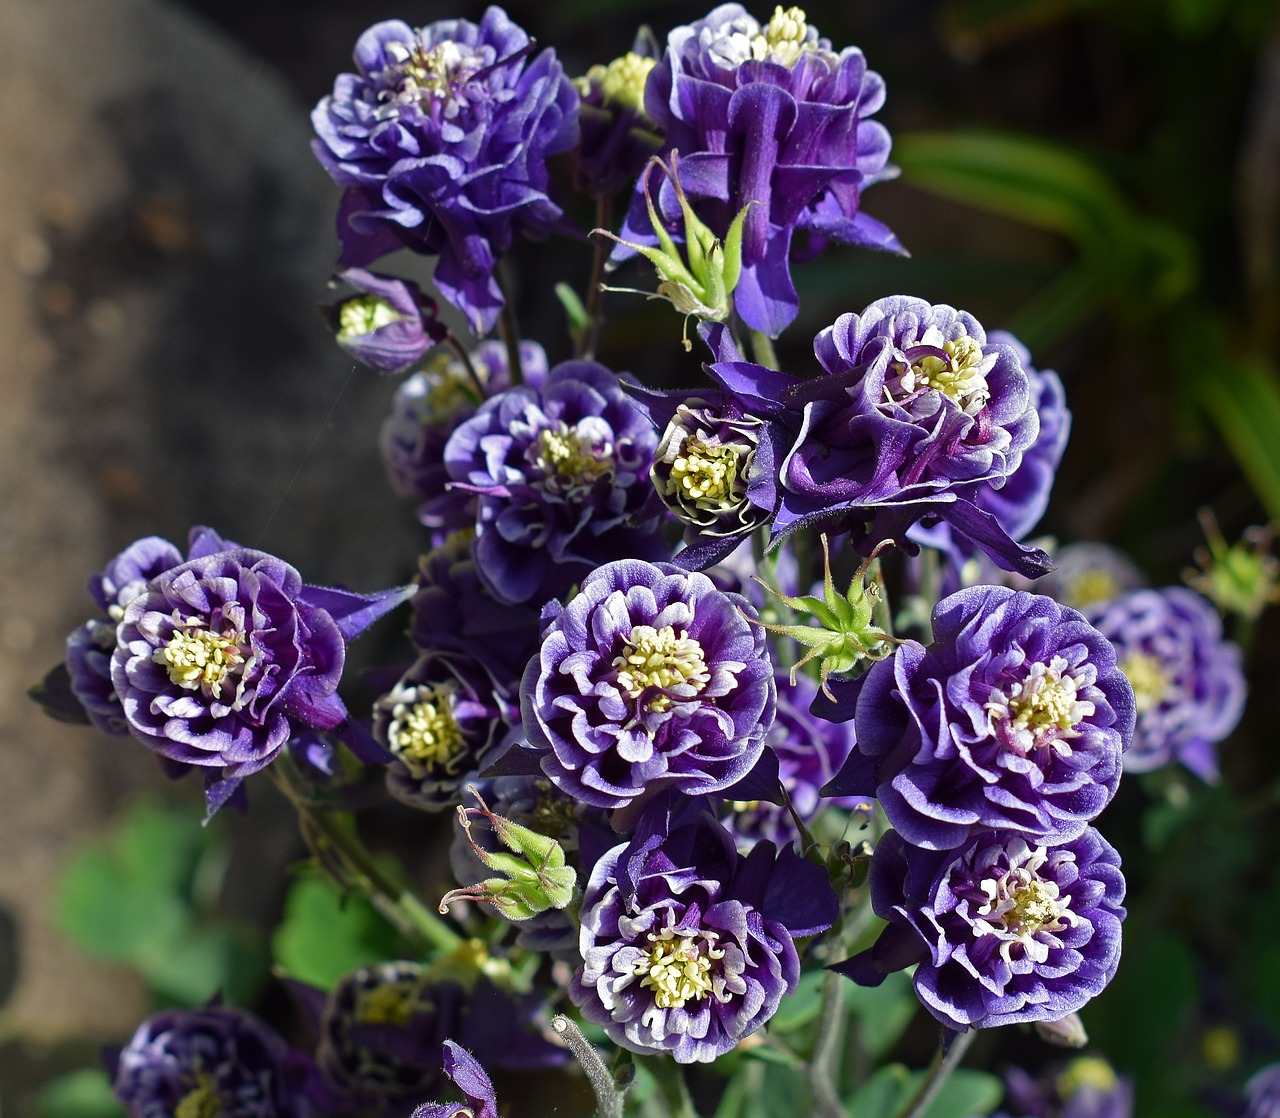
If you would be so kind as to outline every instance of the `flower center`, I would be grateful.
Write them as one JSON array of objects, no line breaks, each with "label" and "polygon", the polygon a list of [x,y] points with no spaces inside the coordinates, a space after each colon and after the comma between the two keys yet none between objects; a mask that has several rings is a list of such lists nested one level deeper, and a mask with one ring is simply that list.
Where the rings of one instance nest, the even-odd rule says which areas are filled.
[{"label": "flower center", "polygon": [[199,619],[191,618],[176,630],[167,642],[153,653],[152,660],[166,669],[171,682],[187,690],[200,690],[207,696],[221,698],[222,690],[228,679],[242,675],[245,664],[244,634],[236,633],[225,637],[200,626]]},{"label": "flower center", "polygon": [[[920,344],[905,351],[910,363],[904,367],[900,362],[897,367],[898,387],[901,394],[908,395],[922,388],[936,390],[953,399],[965,414],[976,415],[991,397],[985,374],[986,363],[981,343],[965,334],[956,339],[931,339],[928,334],[937,332],[930,330]],[[916,357],[911,356],[922,348],[932,351]]]},{"label": "flower center", "polygon": [[571,428],[561,420],[555,426],[541,429],[533,449],[535,467],[543,473],[548,488],[565,493],[575,493],[589,488],[602,477],[612,478],[616,476],[612,441],[602,433],[584,429],[581,425]]},{"label": "flower center", "polygon": [[649,75],[656,63],[656,59],[642,56],[632,51],[612,61],[606,66],[597,65],[590,68],[585,78],[579,80],[579,91],[585,96],[593,85],[601,90],[604,104],[637,111],[643,110],[645,88]]},{"label": "flower center", "polygon": [[338,311],[339,325],[339,338],[348,339],[373,333],[376,330],[401,320],[402,316],[385,300],[373,295],[365,295],[352,298],[343,303]]},{"label": "flower center", "polygon": [[1003,940],[1000,952],[1007,962],[1012,962],[1011,954],[1016,944],[1036,963],[1045,962],[1050,945],[1038,938],[1041,933],[1055,934],[1079,921],[1069,907],[1070,897],[1061,897],[1057,883],[1040,877],[1037,870],[1047,862],[1045,847],[1030,848],[1020,841],[1009,849],[1014,866],[997,877],[981,880],[980,887],[985,900],[977,909],[976,931],[980,934],[996,934]]},{"label": "flower center", "polygon": [[1026,677],[1012,687],[1007,695],[1001,689],[994,689],[984,708],[988,713],[990,731],[998,736],[1011,748],[1024,756],[1035,748],[1049,747],[1061,756],[1070,756],[1071,750],[1064,739],[1079,737],[1078,723],[1096,711],[1092,701],[1076,698],[1081,681],[1067,671],[1067,662],[1061,657],[1054,657],[1050,664],[1033,663]]},{"label": "flower center", "polygon": [[1168,690],[1170,678],[1162,661],[1157,657],[1141,652],[1135,652],[1122,660],[1119,666],[1128,679],[1134,692],[1136,713],[1140,716],[1159,705]]},{"label": "flower center", "polygon": [[1121,592],[1121,588],[1115,576],[1110,571],[1100,568],[1090,568],[1082,571],[1070,581],[1069,590],[1070,604],[1079,610],[1085,606],[1107,601],[1118,596]]},{"label": "flower center", "polygon": [[187,1093],[177,1104],[174,1111],[175,1118],[220,1118],[223,1112],[222,1101],[216,1090],[212,1079],[206,1076],[200,1076],[194,1089]]},{"label": "flower center", "polygon": [[680,455],[672,463],[670,476],[665,485],[668,495],[676,495],[684,501],[704,509],[714,509],[736,496],[741,484],[739,463],[745,447],[708,441],[694,436],[687,440]]},{"label": "flower center", "polygon": [[453,688],[447,685],[433,687],[421,686],[404,689],[393,706],[387,732],[388,746],[406,765],[417,779],[434,769],[445,768],[463,752],[465,745],[464,736],[453,714]]},{"label": "flower center", "polygon": [[444,102],[447,117],[455,114],[459,104],[458,89],[485,64],[481,53],[452,40],[445,40],[428,49],[420,43],[391,42],[386,45],[386,52],[392,63],[380,76],[389,87],[380,91],[380,98],[391,103],[379,111],[379,115],[395,115],[396,107],[401,104],[417,103],[425,108],[436,102]]},{"label": "flower center", "polygon": [[809,30],[806,14],[801,8],[793,6],[785,10],[778,4],[772,17],[761,33],[754,37],[751,44],[752,56],[759,61],[769,58],[787,67],[792,66],[806,49],[817,49],[817,41],[808,41]]},{"label": "flower center", "polygon": [[[649,687],[668,691],[681,688],[680,698],[692,698],[710,681],[701,644],[684,632],[677,636],[672,625],[657,629],[647,625],[639,625],[632,629],[621,653],[613,661],[618,686],[631,698],[639,698]],[[667,710],[673,700],[668,693],[653,698],[647,705],[648,710],[658,712]]]},{"label": "flower center", "polygon": [[714,963],[724,957],[724,950],[716,947],[716,933],[667,927],[657,933],[649,933],[647,938],[652,947],[635,963],[634,974],[641,976],[641,986],[654,991],[656,1005],[663,1009],[681,1009],[690,999],[700,1001],[716,991]]},{"label": "flower center", "polygon": [[355,1016],[361,1023],[391,1025],[403,1027],[410,1023],[416,1003],[416,989],[412,984],[404,982],[388,982],[374,986],[360,994]]}]

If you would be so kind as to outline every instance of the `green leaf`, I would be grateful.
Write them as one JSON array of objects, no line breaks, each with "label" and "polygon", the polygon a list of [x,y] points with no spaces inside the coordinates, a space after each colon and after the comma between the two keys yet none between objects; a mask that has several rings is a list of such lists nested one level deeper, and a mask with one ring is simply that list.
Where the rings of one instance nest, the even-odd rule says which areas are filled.
[{"label": "green leaf", "polygon": [[105,1071],[97,1068],[86,1068],[69,1073],[47,1083],[40,1091],[37,1111],[39,1118],[124,1118],[125,1110],[115,1097]]},{"label": "green leaf", "polygon": [[795,993],[783,999],[778,1010],[769,1021],[770,1032],[787,1033],[803,1027],[816,1018],[821,1010],[823,985],[825,978],[825,971],[810,971],[802,974]]},{"label": "green leaf", "polygon": [[919,1003],[914,993],[909,976],[903,972],[895,972],[887,976],[879,987],[865,987],[850,983],[845,992],[845,1005],[861,1024],[860,1041],[872,1060],[878,1060],[892,1048],[917,1011]]},{"label": "green leaf", "polygon": [[343,976],[356,968],[398,956],[400,944],[396,932],[368,902],[353,896],[344,899],[327,879],[317,876],[304,876],[293,881],[286,899],[284,919],[272,936],[271,947],[274,960],[289,976],[328,990]]},{"label": "green leaf", "polygon": [[896,1114],[900,1104],[907,1096],[911,1083],[911,1074],[903,1065],[894,1063],[878,1069],[847,1101],[847,1112],[860,1118],[892,1118]]},{"label": "green leaf", "polygon": [[[964,1068],[960,1068],[952,1073],[921,1118],[981,1118],[991,1112],[999,1103],[1003,1094],[1003,1084],[999,1078],[986,1072]],[[918,1075],[912,1085],[913,1091],[920,1081]]]}]

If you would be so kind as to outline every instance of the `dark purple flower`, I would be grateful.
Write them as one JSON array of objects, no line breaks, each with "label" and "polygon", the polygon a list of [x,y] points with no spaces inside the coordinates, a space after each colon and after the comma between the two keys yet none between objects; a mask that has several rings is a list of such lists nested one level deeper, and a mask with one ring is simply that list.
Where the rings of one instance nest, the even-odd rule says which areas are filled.
[{"label": "dark purple flower", "polygon": [[[1039,435],[1039,421],[1026,370],[1013,346],[989,341],[981,325],[968,313],[903,295],[873,302],[862,314],[846,314],[816,336],[813,349],[826,375],[784,388],[784,403],[800,413],[800,431],[780,465],[781,502],[773,528],[775,538],[815,522],[835,521],[865,530],[873,542],[902,536],[911,524],[925,517],[939,517],[1005,567],[1034,577],[1049,567],[1043,552],[1017,545],[994,514],[978,505],[978,492],[1005,484]],[[759,379],[758,366],[725,367],[719,379]]]},{"label": "dark purple flower", "polygon": [[466,1097],[466,1103],[426,1103],[414,1111],[413,1118],[499,1118],[495,1092],[491,1080],[481,1064],[468,1052],[449,1038],[443,1042],[443,1072]]},{"label": "dark purple flower", "polygon": [[329,308],[329,318],[338,344],[357,361],[385,373],[397,374],[406,372],[420,362],[427,352],[445,338],[448,329],[437,319],[436,303],[411,282],[359,268],[348,268],[334,278],[359,290],[363,294],[350,297]]},{"label": "dark purple flower", "polygon": [[[1021,1118],[1134,1118],[1134,1091],[1131,1079],[1118,1076],[1107,1062],[1097,1057],[1085,1056],[1073,1060],[1054,1074],[1035,1078],[1020,1069],[1011,1069],[1006,1075],[1009,1115]],[[1006,1118],[1004,1111],[992,1118]]]},{"label": "dark purple flower", "polygon": [[313,1104],[317,1085],[311,1057],[290,1049],[285,1040],[261,1020],[244,1010],[215,1004],[192,1010],[174,1009],[159,1012],[140,1025],[130,1042],[115,1058],[111,1073],[113,1090],[132,1118],[171,1118],[175,1115],[217,1115],[221,1118],[306,1118],[318,1112]]},{"label": "dark purple flower", "polygon": [[714,1061],[773,1016],[783,995],[793,992],[800,974],[793,938],[825,931],[837,914],[837,903],[823,868],[786,850],[776,855],[771,843],[760,843],[745,857],[737,855],[731,834],[694,803],[673,821],[662,811],[647,812],[631,842],[611,849],[595,866],[582,898],[580,947],[583,963],[570,982],[569,995],[587,1020],[601,1026],[613,1042],[638,1052],[668,1052],[681,1063]]},{"label": "dark purple flower", "polygon": [[[104,614],[90,620],[67,636],[66,665],[72,692],[96,727],[109,735],[123,735],[129,732],[128,722],[111,679],[111,659],[116,646],[116,629],[129,602],[145,591],[151,579],[183,563],[185,558],[171,542],[157,537],[146,537],[135,542],[107,563],[104,569],[89,580],[88,591]],[[188,558],[196,558],[235,546],[207,527],[195,527],[190,532]]]},{"label": "dark purple flower", "polygon": [[662,145],[661,131],[644,111],[645,84],[657,60],[645,53],[645,44],[642,36],[630,52],[605,66],[595,65],[576,83],[581,97],[579,112],[581,141],[573,156],[575,186],[596,198],[608,198],[633,185],[649,159]]},{"label": "dark purple flower", "polygon": [[955,850],[929,851],[908,844],[897,832],[887,832],[877,844],[869,879],[874,912],[890,922],[873,947],[834,968],[864,985],[877,985],[886,974],[918,963],[913,982],[920,1001],[946,1028],[961,1030],[1021,1022],[1055,1021],[1079,1009],[1111,981],[1119,961],[1125,885],[1117,852],[1090,826],[1064,844],[1048,847],[1029,844],[1023,836],[1003,831],[978,831]]},{"label": "dark purple flower", "polygon": [[493,273],[498,259],[519,233],[542,234],[564,225],[562,209],[549,195],[548,157],[573,148],[578,141],[577,94],[549,48],[530,58],[535,45],[501,8],[490,6],[478,24],[463,19],[441,20],[417,30],[398,20],[377,23],[362,34],[355,47],[356,74],[342,74],[312,114],[315,157],[345,193],[337,221],[344,265],[362,266],[399,247],[439,257],[433,280],[445,298],[465,313],[478,335],[492,329],[504,300]]},{"label": "dark purple flower", "polygon": [[439,1087],[447,1038],[453,1037],[486,1064],[511,1069],[547,1066],[564,1061],[562,1051],[529,1030],[534,1004],[503,993],[479,976],[466,988],[458,979],[436,979],[417,963],[398,960],[360,968],[340,980],[325,1000],[320,1020],[321,1038],[316,1057],[319,1067],[343,1103],[370,1106],[423,1101]]},{"label": "dark purple flower", "polygon": [[992,585],[961,590],[937,604],[932,615],[934,642],[927,648],[907,642],[852,684],[832,683],[838,702],[818,707],[831,718],[854,717],[858,746],[827,792],[876,796],[890,821],[908,843],[935,850],[956,848],[978,832],[994,829],[1018,833],[1035,843],[1056,844],[1076,838],[1114,795],[1134,721],[1134,697],[1109,641],[1078,613],[1046,597]]},{"label": "dark purple flower", "polygon": [[1145,772],[1177,760],[1208,782],[1218,779],[1216,744],[1228,736],[1238,723],[1245,705],[1246,687],[1239,647],[1224,639],[1220,618],[1209,602],[1188,588],[1174,586],[1157,589],[1140,589],[1084,610],[1086,616],[1115,646],[1117,658],[1134,689],[1137,717],[1132,746],[1123,760],[1127,771]]},{"label": "dark purple flower", "polygon": [[[449,478],[443,451],[453,430],[474,415],[482,400],[511,387],[506,348],[501,342],[481,342],[470,354],[474,378],[459,358],[447,352],[404,381],[394,394],[391,413],[382,425],[379,442],[388,477],[394,490],[401,496],[423,502],[418,511],[419,519],[431,528],[446,532],[473,524],[472,497],[467,493],[446,491]],[[548,369],[545,351],[535,342],[522,342],[519,349],[524,383],[540,386]]]},{"label": "dark purple flower", "polygon": [[[739,4],[722,4],[703,19],[670,32],[665,53],[646,81],[644,106],[648,115],[665,134],[664,152],[679,151],[681,183],[698,214],[723,241],[735,216],[749,204],[743,243],[742,274],[734,295],[736,309],[748,326],[776,337],[797,314],[798,300],[790,275],[790,260],[815,256],[829,240],[903,252],[892,231],[860,211],[861,189],[894,173],[886,164],[891,141],[884,126],[868,118],[884,104],[884,85],[879,75],[868,70],[862,52],[853,46],[838,52],[807,23],[799,9],[778,9],[767,25],[761,26]],[[656,243],[643,195],[637,191],[623,231],[623,238],[643,245]],[[657,202],[662,215],[674,231],[682,228],[680,209],[671,183],[665,179]],[[807,234],[807,244],[794,243],[797,229]]]},{"label": "dark purple flower", "polygon": [[[1019,464],[1000,485],[988,484],[977,488],[974,500],[979,509],[994,516],[1002,529],[1012,540],[1021,541],[1033,530],[1047,508],[1055,476],[1069,437],[1072,416],[1066,405],[1062,382],[1054,371],[1035,369],[1030,363],[1030,354],[1014,336],[1003,331],[990,331],[987,336],[988,343],[1008,345],[1017,352],[1028,378],[1031,402],[1039,418],[1039,433],[1024,453]],[[970,541],[956,539],[948,522],[943,520],[932,526],[915,525],[908,532],[909,538],[945,552],[950,560],[952,578],[956,580],[950,589],[959,589],[959,571],[971,560],[979,557]]]},{"label": "dark purple flower", "polygon": [[482,666],[464,655],[442,653],[421,657],[373,707],[373,730],[376,739],[393,755],[385,776],[389,792],[402,802],[425,811],[441,811],[459,802],[463,778],[484,763],[509,730],[509,722],[518,718],[516,699],[503,693]]},{"label": "dark purple flower", "polygon": [[295,568],[261,551],[233,548],[193,558],[154,577],[123,609],[110,674],[131,732],[156,753],[183,766],[196,766],[206,770],[210,808],[220,806],[243,778],[269,764],[292,737],[306,728],[332,730],[345,725],[348,714],[336,691],[345,656],[345,643],[411,594],[409,587],[368,596],[303,584]]},{"label": "dark purple flower", "polygon": [[615,374],[595,362],[571,361],[553,367],[541,388],[522,384],[487,401],[474,416],[455,431],[445,448],[445,461],[456,488],[477,496],[475,556],[481,577],[498,600],[519,603],[560,595],[597,565],[626,555],[653,559],[667,552],[658,534],[662,507],[648,479],[657,439],[643,410],[624,393]]},{"label": "dark purple flower", "polygon": [[[816,717],[809,711],[819,689],[811,677],[800,673],[793,685],[784,671],[775,674],[777,693],[777,716],[764,742],[778,758],[780,781],[797,816],[808,826],[826,808],[849,809],[870,804],[870,800],[862,797],[820,798],[820,790],[843,764],[855,746],[854,722],[833,723]],[[780,847],[799,842],[800,836],[788,808],[765,801],[753,801],[745,804],[733,803],[733,813],[724,823],[741,839],[752,841],[767,839]]]},{"label": "dark purple flower", "polygon": [[620,559],[592,572],[566,606],[548,605],[541,650],[530,662],[521,690],[524,731],[532,748],[541,754],[542,771],[562,790],[587,804],[608,809],[623,807],[667,787],[689,796],[725,790],[747,774],[758,761],[776,710],[773,672],[763,629],[748,622],[757,614],[742,596],[720,592],[708,577],[667,565]]}]

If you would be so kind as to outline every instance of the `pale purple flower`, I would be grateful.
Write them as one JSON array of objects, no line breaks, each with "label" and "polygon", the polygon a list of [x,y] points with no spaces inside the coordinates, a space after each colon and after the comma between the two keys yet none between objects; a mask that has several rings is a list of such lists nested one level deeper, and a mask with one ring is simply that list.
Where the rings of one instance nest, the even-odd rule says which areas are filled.
[{"label": "pale purple flower", "polygon": [[433,279],[444,298],[464,312],[478,335],[491,330],[505,301],[493,275],[498,259],[520,233],[543,234],[565,225],[562,209],[551,197],[547,158],[573,148],[578,141],[577,95],[551,49],[534,54],[535,44],[499,7],[490,6],[478,24],[462,19],[441,20],[416,29],[396,19],[377,23],[360,35],[354,54],[357,73],[342,74],[312,113],[315,157],[345,193],[337,221],[344,265],[363,266],[400,247],[439,257]]},{"label": "pale purple flower", "polygon": [[[735,308],[749,327],[776,337],[796,316],[799,302],[790,275],[790,261],[815,256],[830,240],[899,252],[904,251],[891,230],[859,210],[862,189],[896,172],[886,164],[891,142],[886,128],[869,118],[884,105],[884,83],[854,46],[837,51],[794,9],[779,9],[764,26],[735,3],[721,4],[701,20],[671,31],[665,52],[645,84],[644,110],[664,134],[664,152],[679,151],[680,182],[698,214],[723,241],[734,217],[749,204],[742,250],[742,275],[734,294]],[[622,238],[641,244],[656,243],[642,193],[637,190]],[[683,229],[676,194],[665,177],[656,203],[673,233]]]},{"label": "pale purple flower", "polygon": [[1091,826],[1063,845],[1041,846],[1006,831],[979,831],[955,850],[929,851],[908,844],[897,832],[887,832],[877,845],[869,876],[874,912],[890,922],[873,947],[834,968],[862,984],[877,985],[886,974],[916,964],[913,984],[922,1004],[941,1024],[955,1031],[1022,1022],[1055,1021],[1077,1011],[1107,985],[1119,964],[1125,885],[1116,851]]},{"label": "pale purple flower", "polygon": [[667,565],[620,559],[592,572],[566,606],[549,605],[540,653],[531,660],[522,685],[523,726],[531,748],[540,756],[543,772],[563,791],[587,804],[608,809],[624,807],[668,787],[689,796],[725,790],[746,775],[758,761],[776,710],[774,682],[763,629],[749,622],[757,614],[742,596],[720,592],[707,576]]},{"label": "pale purple flower", "polygon": [[1110,642],[1079,613],[1045,597],[991,585],[962,590],[941,601],[932,612],[934,642],[926,648],[910,641],[851,684],[831,683],[838,702],[818,701],[819,712],[832,719],[854,717],[858,746],[827,789],[828,793],[876,796],[890,821],[908,843],[940,851],[957,847],[975,834],[995,829],[1022,834],[1029,842],[1053,845],[1076,838],[1113,797],[1121,774],[1121,756],[1134,731],[1134,696]]},{"label": "pale purple flower", "polygon": [[838,906],[823,867],[762,841],[745,858],[737,853],[731,834],[694,803],[684,805],[673,820],[666,809],[647,812],[631,841],[613,848],[596,863],[583,893],[580,946],[583,963],[570,982],[569,995],[587,1020],[602,1027],[612,1041],[636,1052],[668,1052],[680,1063],[713,1061],[768,1021],[785,995],[794,991],[801,970],[793,939],[826,930],[835,918]]},{"label": "pale purple flower", "polygon": [[1187,587],[1172,586],[1158,589],[1138,589],[1104,603],[1085,608],[1084,613],[1114,645],[1120,665],[1133,687],[1138,715],[1132,744],[1124,759],[1125,770],[1144,773],[1176,760],[1208,782],[1218,779],[1217,744],[1231,734],[1243,712],[1247,690],[1239,647],[1224,638],[1220,618],[1211,603]]}]

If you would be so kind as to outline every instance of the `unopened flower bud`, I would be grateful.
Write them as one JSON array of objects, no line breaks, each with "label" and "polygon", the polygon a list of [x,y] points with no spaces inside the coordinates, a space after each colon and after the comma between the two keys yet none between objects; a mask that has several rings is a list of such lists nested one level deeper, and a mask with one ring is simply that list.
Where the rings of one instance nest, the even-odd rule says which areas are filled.
[{"label": "unopened flower bud", "polygon": [[1267,606],[1280,600],[1280,560],[1271,551],[1275,536],[1275,525],[1247,528],[1241,540],[1232,544],[1227,543],[1211,512],[1203,510],[1200,517],[1208,547],[1196,549],[1194,556],[1200,569],[1185,571],[1184,580],[1194,589],[1212,601],[1220,610],[1237,614],[1247,621],[1256,620]]},{"label": "unopened flower bud", "polygon": [[356,360],[383,373],[394,374],[406,372],[418,363],[428,351],[444,339],[448,330],[437,320],[437,304],[413,283],[351,267],[335,277],[362,292],[325,309],[338,344]]},{"label": "unopened flower bud", "polygon": [[[1088,1043],[1088,1036],[1079,1014],[1074,1012],[1056,1021],[1037,1021],[1034,1026],[1036,1033],[1046,1042],[1057,1046],[1077,1049],[1082,1048]],[[1086,1060],[1076,1060],[1071,1067],[1091,1062]],[[1114,1082],[1114,1072],[1110,1078]]]}]

